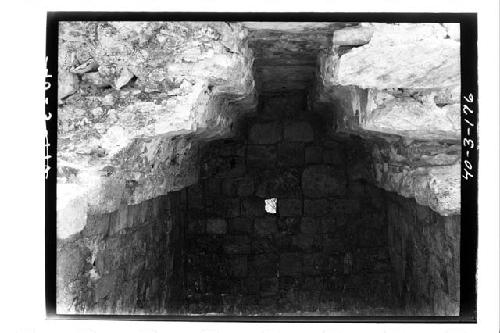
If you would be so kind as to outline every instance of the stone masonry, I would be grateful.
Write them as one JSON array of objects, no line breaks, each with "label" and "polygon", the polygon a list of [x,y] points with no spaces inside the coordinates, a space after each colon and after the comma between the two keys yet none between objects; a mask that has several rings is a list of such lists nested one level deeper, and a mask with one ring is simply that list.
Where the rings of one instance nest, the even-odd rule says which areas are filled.
[{"label": "stone masonry", "polygon": [[[302,96],[268,97],[257,116],[246,119],[240,139],[215,141],[206,146],[201,157],[200,183],[187,188],[188,206],[186,241],[186,281],[187,309],[189,313],[263,314],[278,313],[313,312],[327,314],[346,313],[388,311],[395,303],[390,292],[391,274],[387,235],[387,222],[381,199],[382,191],[363,182],[349,180],[345,155],[346,147],[343,142],[328,136],[320,119],[303,111],[306,107]],[[277,198],[277,214],[265,212],[264,199]],[[267,113],[270,104],[276,109]]]}]

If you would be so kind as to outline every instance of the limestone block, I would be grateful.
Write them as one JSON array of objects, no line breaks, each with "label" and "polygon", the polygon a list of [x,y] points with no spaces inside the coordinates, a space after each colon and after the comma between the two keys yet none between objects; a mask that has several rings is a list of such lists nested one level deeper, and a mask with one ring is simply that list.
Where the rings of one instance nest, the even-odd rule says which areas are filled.
[{"label": "limestone block", "polygon": [[[260,295],[264,297],[276,295],[278,292],[278,286],[279,286],[277,278],[269,278],[261,280],[260,285]],[[274,302],[275,302],[274,298],[270,300]]]},{"label": "limestone block", "polygon": [[249,145],[247,151],[247,162],[249,167],[262,168],[267,168],[272,167],[276,165],[277,157],[276,146],[269,146]]},{"label": "limestone block", "polygon": [[337,169],[330,166],[322,165],[316,166],[308,166],[304,171],[302,175],[303,192],[305,196],[313,198],[324,197],[334,195],[341,195],[345,193],[346,182],[343,173]]},{"label": "limestone block", "polygon": [[268,123],[257,123],[252,126],[249,131],[249,139],[250,143],[255,144],[272,144],[276,143],[282,139],[282,131],[281,126],[279,122],[270,122]]},{"label": "limestone block", "polygon": [[315,249],[319,251],[321,242],[318,242],[317,239],[319,237],[315,237],[315,235],[307,234],[301,234],[293,236],[292,245],[295,246],[302,251],[309,252]]},{"label": "limestone block", "polygon": [[243,198],[241,201],[242,207],[241,205],[241,210],[242,216],[263,216],[265,213],[264,200],[256,198]]},{"label": "limestone block", "polygon": [[239,256],[235,256],[231,257],[229,267],[230,265],[231,271],[231,275],[237,278],[242,278],[246,276],[247,276],[248,269],[247,260],[247,256],[243,255],[237,255]]},{"label": "limestone block", "polygon": [[276,276],[278,269],[278,259],[276,255],[271,253],[267,253],[263,254],[260,254],[253,256],[252,263],[253,269],[255,270],[255,274],[260,277],[272,277]]},{"label": "limestone block", "polygon": [[319,199],[315,200],[305,199],[304,202],[304,215],[306,216],[310,216],[317,217],[327,215],[330,211],[329,202],[325,199]]},{"label": "limestone block", "polygon": [[300,230],[300,220],[302,220],[298,217],[283,217],[285,218],[280,217],[278,221],[278,231],[282,234],[288,235],[289,234],[295,234],[299,232]]},{"label": "limestone block", "polygon": [[460,45],[458,41],[446,38],[447,29],[438,23],[418,24],[395,24],[375,23],[371,25],[373,29],[373,35],[369,43],[354,49],[341,56],[332,83],[344,85],[355,85],[360,87],[395,88],[438,88],[456,85],[460,83]]},{"label": "limestone block", "polygon": [[343,216],[341,214],[335,213],[337,214],[333,214],[333,216],[327,216],[320,219],[322,231],[325,233],[334,233],[337,231],[337,227],[342,225],[338,222],[343,220]]},{"label": "limestone block", "polygon": [[231,178],[227,178],[222,180],[222,194],[229,197],[236,196],[238,188],[238,180]]},{"label": "limestone block", "polygon": [[294,143],[283,143],[278,145],[277,156],[278,166],[302,166],[304,163],[304,149],[302,145]]},{"label": "limestone block", "polygon": [[206,229],[208,234],[226,234],[227,230],[227,224],[226,220],[222,219],[208,219],[206,223]]},{"label": "limestone block", "polygon": [[322,163],[322,148],[318,146],[311,146],[305,148],[305,163],[308,164],[317,164]]},{"label": "limestone block", "polygon": [[300,232],[306,234],[310,234],[312,235],[321,233],[322,230],[321,225],[321,220],[319,219],[308,217],[304,217],[300,223]]},{"label": "limestone block", "polygon": [[256,196],[261,198],[284,197],[291,197],[295,198],[300,197],[301,191],[300,171],[296,169],[288,168],[284,170],[279,170],[265,171],[261,174],[257,183]]},{"label": "limestone block", "polygon": [[298,199],[279,199],[278,204],[278,212],[280,216],[285,217],[294,216],[298,216],[302,215],[302,201]]},{"label": "limestone block", "polygon": [[301,274],[302,270],[302,258],[299,254],[293,253],[284,253],[280,255],[279,266],[280,276],[297,276]]},{"label": "limestone block", "polygon": [[248,236],[239,235],[235,235],[233,236],[227,236],[224,242],[223,249],[224,247],[224,252],[228,254],[250,254],[250,240]]},{"label": "limestone block", "polygon": [[364,26],[348,27],[334,31],[332,42],[335,45],[359,46],[369,43],[373,35],[374,31],[373,26],[365,24]]},{"label": "limestone block", "polygon": [[238,217],[233,219],[229,220],[228,225],[229,232],[233,234],[247,234],[253,231],[253,223],[252,219],[244,217]]},{"label": "limestone block", "polygon": [[251,196],[254,192],[254,180],[250,178],[246,178],[238,182],[237,195],[241,197]]},{"label": "limestone block", "polygon": [[267,216],[265,217],[260,217],[255,219],[254,222],[254,226],[256,234],[261,236],[275,234],[277,231],[276,217]]},{"label": "limestone block", "polygon": [[206,223],[205,220],[199,219],[189,219],[187,231],[190,234],[201,234],[205,233],[206,227],[205,228]]},{"label": "limestone block", "polygon": [[311,142],[314,138],[313,130],[311,126],[308,122],[286,122],[284,129],[284,138],[286,141],[297,142]]}]

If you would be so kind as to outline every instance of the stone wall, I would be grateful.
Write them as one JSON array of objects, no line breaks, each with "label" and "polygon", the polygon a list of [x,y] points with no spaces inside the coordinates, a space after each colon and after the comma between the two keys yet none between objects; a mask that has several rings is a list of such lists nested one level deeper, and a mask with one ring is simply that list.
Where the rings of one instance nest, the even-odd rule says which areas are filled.
[{"label": "stone wall", "polygon": [[[442,216],[428,207],[376,186],[377,165],[372,154],[372,144],[359,137],[331,135],[328,121],[308,109],[302,94],[262,97],[258,113],[243,119],[237,125],[235,138],[212,141],[202,145],[198,156],[199,182],[184,189],[134,205],[121,204],[119,211],[89,216],[83,230],[69,238],[58,240],[57,313],[180,314],[279,314],[306,313],[339,315],[458,315],[460,295],[460,215]],[[265,199],[277,199],[276,213],[266,212]]]},{"label": "stone wall", "polygon": [[[371,141],[363,138],[351,136],[346,151],[346,160],[350,182],[365,182],[378,187],[387,174],[392,173],[393,178],[389,181],[399,186],[395,187],[384,186],[384,190],[372,193],[372,199],[377,198],[382,202],[379,206],[384,210],[387,221],[388,243],[392,272],[393,293],[398,301],[396,314],[409,315],[458,315],[460,299],[460,215],[455,214],[444,216],[434,210],[435,205],[425,206],[418,203],[419,199],[415,199],[410,195],[406,198],[400,195],[402,187],[412,187],[416,184],[406,180],[411,171],[401,165],[410,161],[422,175],[426,172],[425,159],[431,160],[436,169],[442,164],[446,164],[446,158],[454,159],[456,147],[437,142],[415,142],[410,147],[397,141],[388,148],[389,144],[380,139]],[[378,147],[379,154],[373,154],[374,147]],[[430,188],[420,192],[437,192]],[[397,173],[405,175],[397,179]],[[372,187],[366,184],[365,191]]]},{"label": "stone wall", "polygon": [[[387,225],[381,190],[348,176],[345,144],[329,137],[322,119],[304,111],[307,105],[301,95],[264,99],[257,116],[244,121],[240,138],[212,142],[202,150],[200,182],[188,188],[188,209],[186,239],[186,279],[187,309],[189,313],[275,313],[318,312],[325,314],[353,314],[357,313],[376,314],[382,307],[386,312],[394,303],[389,292],[391,275],[387,242]],[[265,199],[277,198],[277,214],[268,213],[265,209]]]},{"label": "stone wall", "polygon": [[180,310],[183,294],[183,229],[184,207],[181,192],[172,192],[167,195],[145,201],[137,205],[123,205],[116,212],[90,216],[84,229],[70,238],[57,241],[57,313],[61,314],[68,313],[105,314],[109,313],[128,314],[174,313]]},{"label": "stone wall", "polygon": [[460,215],[443,217],[427,207],[416,204],[414,200],[387,193],[388,228],[390,255],[394,273],[395,291],[401,300],[401,306],[408,315],[459,315],[460,297]]}]

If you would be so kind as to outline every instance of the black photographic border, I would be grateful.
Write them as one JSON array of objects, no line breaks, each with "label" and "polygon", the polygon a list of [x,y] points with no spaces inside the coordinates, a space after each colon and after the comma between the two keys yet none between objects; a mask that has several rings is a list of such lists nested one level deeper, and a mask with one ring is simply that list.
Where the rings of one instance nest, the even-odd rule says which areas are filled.
[{"label": "black photographic border", "polygon": [[[45,91],[46,103],[45,107],[47,136],[49,144],[47,154],[51,157],[47,162],[50,167],[45,183],[45,294],[46,316],[50,319],[75,319],[173,321],[240,322],[264,322],[383,323],[477,323],[477,288],[476,284],[478,232],[477,198],[478,194],[478,152],[477,119],[478,115],[477,48],[477,13],[400,13],[396,12],[372,13],[340,12],[322,13],[302,12],[298,13],[186,12],[47,12],[46,41],[47,73],[51,75],[44,79],[52,86]],[[58,26],[60,21],[263,21],[300,22],[369,22],[392,23],[460,23],[461,87],[462,144],[461,187],[461,230],[460,253],[460,316],[265,316],[223,316],[153,315],[61,315],[56,313],[56,227],[57,113]],[[464,137],[473,141],[473,148],[469,144],[465,146]],[[466,171],[473,176],[464,177]]]}]

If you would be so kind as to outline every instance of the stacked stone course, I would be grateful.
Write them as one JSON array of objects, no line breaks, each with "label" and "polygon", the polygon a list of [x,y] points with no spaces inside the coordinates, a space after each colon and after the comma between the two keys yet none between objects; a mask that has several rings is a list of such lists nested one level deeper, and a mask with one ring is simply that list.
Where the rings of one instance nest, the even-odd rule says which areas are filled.
[{"label": "stacked stone course", "polygon": [[[387,308],[391,306],[389,253],[387,246],[385,211],[367,195],[356,193],[353,189],[370,185],[348,180],[345,152],[350,146],[329,136],[317,117],[304,111],[303,96],[269,97],[255,117],[247,120],[240,139],[215,141],[205,148],[201,158],[202,168],[199,183],[187,188],[189,212],[186,253],[189,259],[186,266],[187,310],[194,313],[221,312],[240,313],[289,313],[298,311],[331,313],[354,310],[359,303],[372,304],[372,310],[377,306]],[[264,199],[277,198],[277,214],[267,213],[264,208]],[[196,201],[201,190],[205,206],[189,205],[190,192]],[[272,105],[282,111],[271,112],[268,105]],[[213,187],[217,181],[223,187]],[[214,228],[215,220],[221,228]],[[201,248],[200,243],[211,245]]]}]

